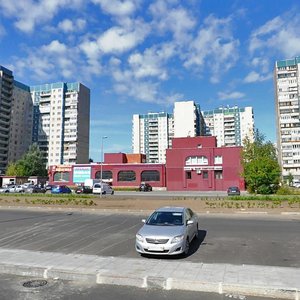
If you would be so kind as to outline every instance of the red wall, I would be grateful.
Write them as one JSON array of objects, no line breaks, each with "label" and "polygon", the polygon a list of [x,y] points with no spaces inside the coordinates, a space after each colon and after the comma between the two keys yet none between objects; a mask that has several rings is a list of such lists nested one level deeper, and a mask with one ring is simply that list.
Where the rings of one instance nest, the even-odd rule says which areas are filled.
[{"label": "red wall", "polygon": [[[202,191],[219,190],[226,190],[230,186],[239,186],[241,190],[245,190],[244,181],[241,177],[242,168],[240,160],[242,147],[209,147],[212,143],[214,139],[202,137],[202,148],[198,148],[199,140],[201,139],[185,138],[180,139],[179,143],[173,143],[173,149],[168,149],[167,154],[166,173],[167,189],[175,191],[186,190]],[[185,165],[186,159],[190,156],[204,156],[208,158],[208,164],[199,166]],[[214,169],[222,169],[222,179],[216,179]],[[222,164],[214,164],[214,156],[222,156]],[[191,168],[191,179],[186,179],[186,171],[183,167]],[[208,171],[208,178],[203,178],[203,171]],[[197,174],[197,169],[202,169],[201,174]],[[177,140],[179,139],[173,139],[173,142]]]}]

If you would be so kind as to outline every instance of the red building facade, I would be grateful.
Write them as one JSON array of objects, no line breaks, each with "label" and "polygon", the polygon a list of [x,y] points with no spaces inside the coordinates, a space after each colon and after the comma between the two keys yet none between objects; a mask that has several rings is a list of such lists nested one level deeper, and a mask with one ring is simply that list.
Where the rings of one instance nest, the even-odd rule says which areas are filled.
[{"label": "red building facade", "polygon": [[141,182],[148,182],[153,188],[165,188],[171,191],[181,191],[185,190],[198,191],[225,191],[230,186],[238,186],[242,191],[246,188],[242,177],[241,154],[242,147],[217,147],[216,137],[189,137],[187,138],[175,138],[172,142],[172,149],[168,149],[166,155],[166,164],[156,164],[142,163],[145,159],[144,155],[130,155],[122,153],[104,153],[104,164],[96,163],[82,165],[60,166],[53,166],[49,168],[49,183],[54,184],[62,184],[71,185],[82,184],[85,180],[90,178],[94,179],[101,178],[101,167],[102,169],[102,179],[116,187],[138,187]]},{"label": "red building facade", "polygon": [[241,160],[241,153],[242,147],[217,147],[217,142],[215,137],[188,137],[186,138],[179,138],[173,139],[172,145],[172,149],[168,149],[166,155],[166,169],[167,189],[171,191],[193,190],[194,191],[211,191],[215,190],[219,191],[226,190],[230,186],[238,186],[241,190],[245,190],[245,184],[241,175],[242,171]]}]

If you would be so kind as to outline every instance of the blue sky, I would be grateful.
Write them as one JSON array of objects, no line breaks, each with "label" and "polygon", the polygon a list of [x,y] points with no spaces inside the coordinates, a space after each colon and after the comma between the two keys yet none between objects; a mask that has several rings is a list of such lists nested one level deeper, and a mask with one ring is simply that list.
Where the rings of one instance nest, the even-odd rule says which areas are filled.
[{"label": "blue sky", "polygon": [[200,104],[202,111],[228,105],[254,106],[255,125],[271,142],[276,140],[273,72],[275,61],[300,56],[300,2],[296,0],[222,0],[187,0],[183,1],[171,0],[144,1],[140,0],[30,0],[14,1],[0,0],[0,64],[14,71],[15,79],[29,85],[63,81],[68,82],[80,81],[91,89],[90,156],[96,161],[100,161],[101,136],[108,136],[104,143],[104,152],[131,152],[131,122],[133,113],[141,114],[150,112],[173,111],[173,101],[193,100]]}]

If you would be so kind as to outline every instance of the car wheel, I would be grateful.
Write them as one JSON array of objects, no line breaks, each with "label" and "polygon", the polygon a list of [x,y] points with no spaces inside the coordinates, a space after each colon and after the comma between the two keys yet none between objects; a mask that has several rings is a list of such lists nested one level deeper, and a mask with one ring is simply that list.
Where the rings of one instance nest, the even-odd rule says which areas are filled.
[{"label": "car wheel", "polygon": [[187,237],[185,244],[185,246],[184,255],[187,256],[189,254],[190,246],[189,238]]}]

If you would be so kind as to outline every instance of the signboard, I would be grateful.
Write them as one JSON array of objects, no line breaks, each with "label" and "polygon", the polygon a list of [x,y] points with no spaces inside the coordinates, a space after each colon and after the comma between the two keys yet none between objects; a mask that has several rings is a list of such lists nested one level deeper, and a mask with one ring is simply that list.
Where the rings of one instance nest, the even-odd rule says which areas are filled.
[{"label": "signboard", "polygon": [[84,183],[85,180],[91,178],[91,167],[73,167],[73,183]]}]

